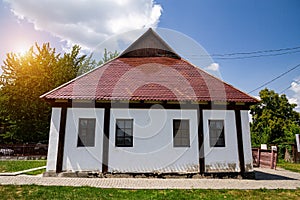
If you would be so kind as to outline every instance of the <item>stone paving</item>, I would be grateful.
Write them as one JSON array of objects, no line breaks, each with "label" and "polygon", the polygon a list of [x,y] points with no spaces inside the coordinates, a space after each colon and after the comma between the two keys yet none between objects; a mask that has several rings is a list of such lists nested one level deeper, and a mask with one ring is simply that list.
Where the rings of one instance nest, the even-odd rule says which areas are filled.
[{"label": "stone paving", "polygon": [[30,176],[25,175],[13,176],[0,176],[0,185],[6,185],[10,184],[19,185],[28,185],[32,184],[48,186],[87,186],[103,188],[113,188],[136,189],[199,189],[197,188],[206,189],[260,189],[258,188],[275,189],[279,188],[286,189],[295,189],[300,188],[300,173],[296,173],[280,169],[275,170],[256,168],[256,180],[226,179],[165,179],[151,178],[153,179],[145,178],[72,178],[52,177]]}]

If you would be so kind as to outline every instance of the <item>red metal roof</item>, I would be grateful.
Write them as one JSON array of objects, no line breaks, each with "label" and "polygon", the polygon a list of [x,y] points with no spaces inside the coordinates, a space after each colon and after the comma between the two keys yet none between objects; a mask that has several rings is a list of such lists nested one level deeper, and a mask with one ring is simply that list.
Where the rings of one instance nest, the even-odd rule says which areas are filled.
[{"label": "red metal roof", "polygon": [[140,100],[163,101],[219,101],[256,103],[257,100],[207,73],[199,68],[180,58],[181,57],[150,28],[121,54],[121,56],[90,72],[67,83],[41,96],[43,98],[47,100],[58,99],[76,99],[99,100]]},{"label": "red metal roof", "polygon": [[257,100],[215,77],[212,76],[199,68],[180,58],[162,57],[119,57],[106,64],[51,91],[43,95],[42,98],[47,99],[79,99],[102,100],[129,100],[180,101],[219,101],[256,103]]}]

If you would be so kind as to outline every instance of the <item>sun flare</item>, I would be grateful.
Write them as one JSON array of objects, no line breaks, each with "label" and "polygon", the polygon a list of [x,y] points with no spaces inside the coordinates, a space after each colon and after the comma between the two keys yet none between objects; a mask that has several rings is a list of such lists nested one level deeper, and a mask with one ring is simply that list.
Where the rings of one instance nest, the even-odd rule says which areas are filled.
[{"label": "sun flare", "polygon": [[13,49],[13,52],[21,56],[24,56],[29,50],[31,46],[29,42],[25,41],[20,41],[22,42],[18,41],[20,42],[16,42]]},{"label": "sun flare", "polygon": [[22,55],[20,56],[24,56],[27,52],[29,49],[29,47],[25,45],[20,45],[16,47],[16,53]]}]

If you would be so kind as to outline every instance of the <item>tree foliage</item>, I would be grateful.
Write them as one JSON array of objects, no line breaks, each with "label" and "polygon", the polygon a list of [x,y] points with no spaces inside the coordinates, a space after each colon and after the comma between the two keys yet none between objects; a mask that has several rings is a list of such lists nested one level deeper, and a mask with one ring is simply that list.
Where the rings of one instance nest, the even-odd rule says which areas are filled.
[{"label": "tree foliage", "polygon": [[50,105],[40,99],[39,96],[72,79],[94,68],[98,63],[92,59],[92,55],[89,56],[80,54],[80,47],[75,44],[69,53],[58,54],[55,49],[50,47],[49,42],[41,46],[37,45],[31,47],[27,53],[23,55],[12,53],[7,54],[6,59],[1,67],[3,71],[0,77],[0,142],[35,142],[48,139],[48,135],[50,122],[51,109]]},{"label": "tree foliage", "polygon": [[7,54],[7,57],[2,68],[3,72],[0,79],[1,90],[2,94],[1,105],[1,115],[10,120],[10,126],[8,131],[2,135],[4,139],[10,139],[14,141],[26,141],[26,142],[46,139],[46,134],[49,128],[49,118],[50,108],[48,104],[39,99],[40,95],[69,80],[75,77],[80,64],[84,60],[83,56],[78,56],[80,48],[75,45],[70,53],[61,56],[55,52],[55,49],[51,48],[49,44],[45,44],[41,46],[36,45],[30,48],[28,52],[23,56],[13,53]]},{"label": "tree foliage", "polygon": [[105,47],[103,57],[98,63],[98,65],[101,65],[113,59],[118,56],[119,56],[119,52],[115,51],[114,52],[108,51],[107,50]]},{"label": "tree foliage", "polygon": [[261,100],[259,104],[250,107],[253,121],[251,124],[251,138],[253,146],[258,146],[263,143],[270,144],[275,144],[294,143],[295,139],[295,135],[300,133],[300,114],[293,109],[298,105],[289,103],[286,95],[280,95],[271,90],[265,89],[260,91],[259,95]]}]

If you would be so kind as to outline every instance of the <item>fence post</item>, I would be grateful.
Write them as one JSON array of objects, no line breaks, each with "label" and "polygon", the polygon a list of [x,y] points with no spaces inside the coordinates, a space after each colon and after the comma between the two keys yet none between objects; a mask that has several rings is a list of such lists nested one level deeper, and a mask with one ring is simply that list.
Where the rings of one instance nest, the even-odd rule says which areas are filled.
[{"label": "fence post", "polygon": [[295,162],[296,164],[297,156],[297,149],[295,145],[291,144],[292,148],[292,152],[293,160],[292,158],[294,164]]},{"label": "fence post", "polygon": [[275,159],[274,166],[275,164],[274,169],[276,170],[277,163],[278,157],[278,149],[275,153]]},{"label": "fence post", "polygon": [[274,151],[272,148],[271,153],[271,165],[270,166],[272,170],[274,167]]},{"label": "fence post", "polygon": [[258,159],[257,163],[257,167],[260,167],[260,148],[258,148],[258,153],[257,154],[258,156],[257,161]]}]

